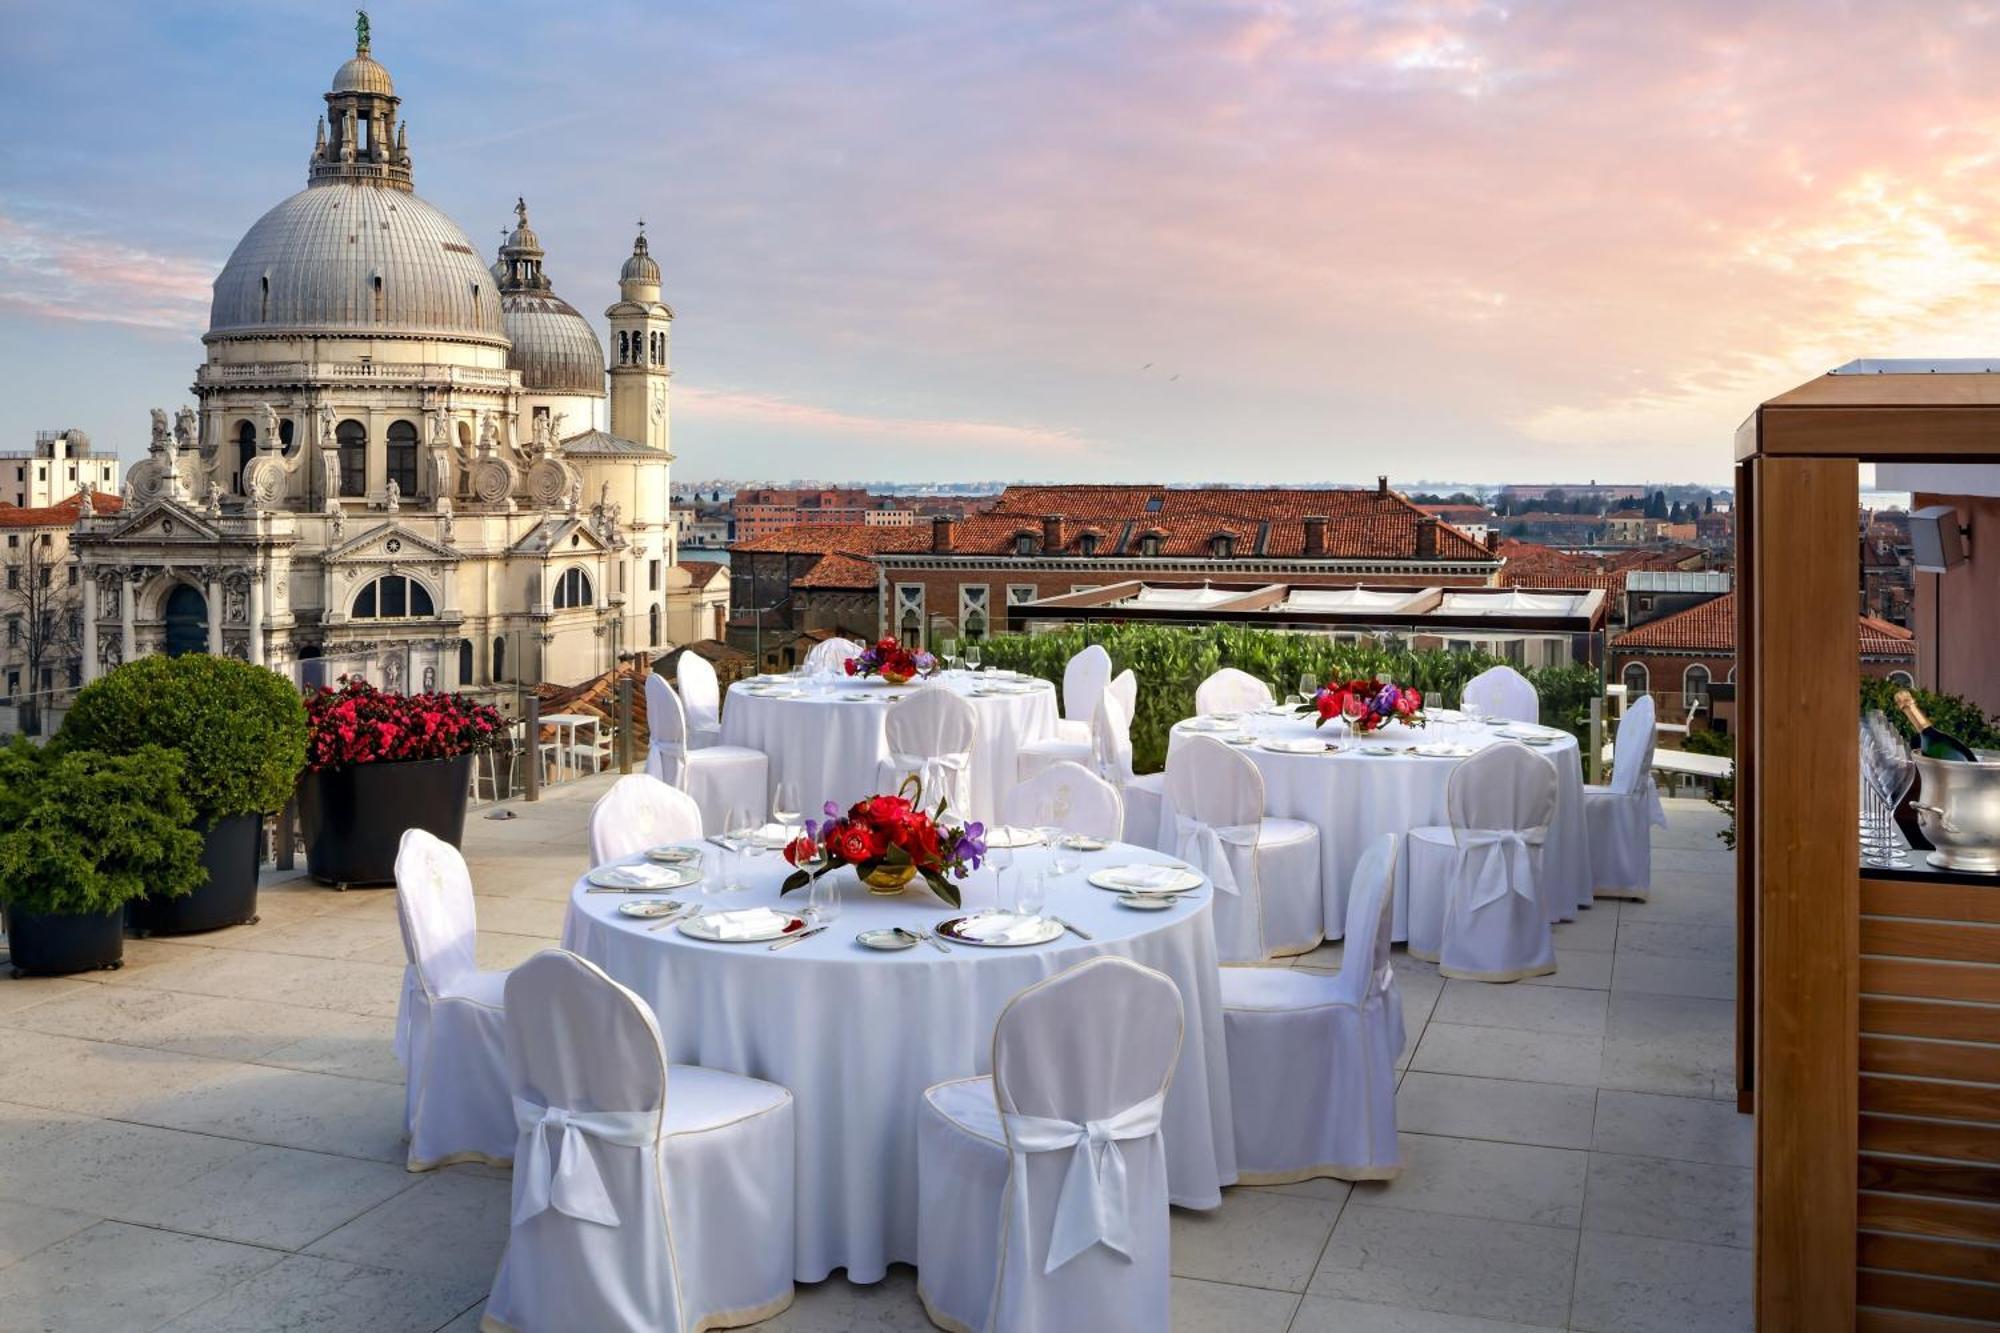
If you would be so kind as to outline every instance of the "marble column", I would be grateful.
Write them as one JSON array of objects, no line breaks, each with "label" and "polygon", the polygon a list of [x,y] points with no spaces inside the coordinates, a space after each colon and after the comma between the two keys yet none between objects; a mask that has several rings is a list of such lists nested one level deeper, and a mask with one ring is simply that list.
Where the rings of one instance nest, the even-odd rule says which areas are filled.
[{"label": "marble column", "polygon": [[223,583],[217,571],[211,570],[207,572],[206,587],[208,630],[207,652],[213,656],[222,656],[224,652],[223,627],[224,600]]},{"label": "marble column", "polygon": [[264,620],[265,597],[263,569],[253,566],[249,585],[248,612],[250,633],[249,642],[249,661],[255,665],[263,665],[265,661]]},{"label": "marble column", "polygon": [[98,639],[98,589],[96,571],[86,566],[82,570],[82,677],[86,684],[99,676]]},{"label": "marble column", "polygon": [[123,575],[120,580],[121,662],[129,662],[136,660],[136,594],[138,571],[132,571]]}]

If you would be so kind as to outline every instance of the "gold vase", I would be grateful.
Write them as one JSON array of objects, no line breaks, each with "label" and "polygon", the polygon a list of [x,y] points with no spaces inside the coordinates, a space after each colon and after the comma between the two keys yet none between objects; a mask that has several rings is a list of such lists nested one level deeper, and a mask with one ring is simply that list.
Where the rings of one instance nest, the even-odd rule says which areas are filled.
[{"label": "gold vase", "polygon": [[880,896],[894,896],[902,893],[917,873],[915,865],[889,866],[883,865],[860,876],[871,893]]}]

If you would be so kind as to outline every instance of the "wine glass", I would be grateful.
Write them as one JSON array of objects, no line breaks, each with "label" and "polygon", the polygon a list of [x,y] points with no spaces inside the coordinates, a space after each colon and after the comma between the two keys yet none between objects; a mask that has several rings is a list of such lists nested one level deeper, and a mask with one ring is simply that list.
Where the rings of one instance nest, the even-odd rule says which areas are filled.
[{"label": "wine glass", "polygon": [[948,671],[953,669],[958,659],[960,645],[958,640],[953,637],[944,637],[939,639],[937,646],[937,655]]},{"label": "wine glass", "polygon": [[1299,677],[1298,686],[1302,704],[1310,705],[1317,695],[1319,687],[1319,683],[1314,673],[1310,671],[1302,671]]},{"label": "wine glass", "polygon": [[970,671],[975,673],[980,670],[982,657],[981,650],[976,642],[970,642],[965,645],[963,651],[963,657]]},{"label": "wine glass", "polygon": [[995,911],[1012,912],[1014,908],[1014,881],[1011,873],[1016,862],[1012,848],[989,846],[986,858],[994,873]]},{"label": "wine glass", "polygon": [[726,893],[745,891],[749,886],[745,881],[745,864],[754,827],[752,810],[746,806],[731,806],[726,810],[720,842],[720,863],[721,881],[717,891]]},{"label": "wine glass", "polygon": [[1347,731],[1350,736],[1357,735],[1357,724],[1365,715],[1367,711],[1366,701],[1357,694],[1349,693],[1343,697],[1342,714],[1347,726]]},{"label": "wine glass", "polygon": [[792,781],[781,781],[776,784],[772,805],[772,819],[784,829],[788,843],[798,836],[803,827],[803,809],[799,783]]},{"label": "wine glass", "polygon": [[823,872],[829,864],[830,859],[822,843],[816,841],[812,850],[798,860],[798,866],[815,876],[809,884],[807,915],[815,926],[831,925],[840,916],[842,904],[838,888],[840,876]]},{"label": "wine glass", "polygon": [[1881,803],[1877,808],[1878,822],[1877,840],[1885,857],[1881,864],[1896,867],[1910,866],[1892,817],[1917,776],[1914,761],[1900,734],[1884,715],[1872,710],[1863,720],[1863,769]]}]

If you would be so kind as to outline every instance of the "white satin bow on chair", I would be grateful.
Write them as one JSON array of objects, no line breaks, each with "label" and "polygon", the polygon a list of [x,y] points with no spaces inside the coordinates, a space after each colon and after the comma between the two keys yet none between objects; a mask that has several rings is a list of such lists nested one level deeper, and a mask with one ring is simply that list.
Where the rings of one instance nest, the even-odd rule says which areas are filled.
[{"label": "white satin bow on chair", "polygon": [[1026,1207],[1026,1154],[1074,1149],[1058,1198],[1044,1272],[1048,1274],[1100,1242],[1130,1259],[1134,1243],[1127,1190],[1127,1169],[1119,1142],[1148,1138],[1161,1129],[1165,1090],[1112,1116],[1083,1123],[1018,1114],[1005,1114],[1008,1139],[1013,1148],[1015,1178],[1022,1193],[1021,1206]]},{"label": "white satin bow on chair", "polygon": [[653,739],[650,744],[647,772],[672,786],[679,787],[684,786],[685,748],[680,742],[666,739]]},{"label": "white satin bow on chair", "polygon": [[1465,848],[1499,846],[1501,850],[1499,857],[1487,859],[1467,900],[1468,908],[1475,910],[1502,899],[1510,892],[1532,900],[1535,896],[1530,856],[1532,848],[1543,844],[1548,830],[1546,826],[1517,830],[1458,829],[1453,832],[1458,845]]},{"label": "white satin bow on chair", "polygon": [[926,803],[933,806],[940,793],[956,799],[960,791],[959,778],[969,770],[970,755],[967,751],[930,756],[891,753],[891,766],[899,773],[914,774],[921,783]]},{"label": "white satin bow on chair", "polygon": [[1247,847],[1255,847],[1260,829],[1254,824],[1215,827],[1184,815],[1176,814],[1177,852],[1182,859],[1201,868],[1218,891],[1240,895],[1238,882],[1227,856],[1225,844]]},{"label": "white satin bow on chair", "polygon": [[[521,1190],[511,1221],[516,1226],[549,1208],[578,1219],[616,1227],[620,1222],[585,1136],[624,1147],[643,1147],[654,1141],[659,1121],[659,1112],[581,1112],[559,1107],[546,1107],[515,1097],[513,1101],[517,1125],[529,1137],[525,1160],[515,1166]],[[561,1131],[560,1152],[552,1158],[548,1143],[551,1130]]]}]

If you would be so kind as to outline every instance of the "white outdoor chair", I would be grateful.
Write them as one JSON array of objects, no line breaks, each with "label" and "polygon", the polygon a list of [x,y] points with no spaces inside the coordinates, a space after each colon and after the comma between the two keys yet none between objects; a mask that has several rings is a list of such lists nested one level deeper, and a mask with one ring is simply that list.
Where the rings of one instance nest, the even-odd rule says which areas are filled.
[{"label": "white outdoor chair", "polygon": [[647,715],[651,734],[646,773],[687,793],[700,809],[702,829],[726,832],[732,810],[760,824],[768,811],[768,757],[761,751],[744,747],[715,745],[690,751],[685,746],[685,719],[680,698],[660,675],[652,672],[646,680]]},{"label": "white outdoor chair", "polygon": [[844,638],[836,637],[819,642],[808,651],[800,667],[807,676],[822,671],[844,674],[846,661],[850,658],[857,656],[863,651],[862,645]]},{"label": "white outdoor chair", "polygon": [[1656,731],[1654,703],[1650,695],[1629,706],[1618,727],[1614,751],[1612,781],[1607,785],[1584,786],[1584,813],[1591,859],[1592,879],[1595,896],[1643,901],[1650,895],[1650,826],[1666,827],[1665,813],[1651,772]]},{"label": "white outdoor chair", "polygon": [[1154,848],[1161,840],[1162,815],[1165,799],[1165,779],[1163,774],[1136,775],[1133,768],[1133,752],[1130,734],[1130,714],[1125,711],[1119,690],[1107,689],[1093,721],[1093,758],[1100,774],[1118,789],[1125,812],[1121,841]]},{"label": "white outdoor chair", "polygon": [[700,809],[690,796],[646,773],[622,776],[593,806],[588,823],[591,865],[600,866],[669,843],[699,840],[704,835]]},{"label": "white outdoor chair", "polygon": [[1511,667],[1503,664],[1491,668],[1466,683],[1461,695],[1461,703],[1479,706],[1487,715],[1532,725],[1539,723],[1539,697],[1532,683]]},{"label": "white outdoor chair", "polygon": [[1102,646],[1091,643],[1071,657],[1065,667],[1062,685],[1062,719],[1058,724],[1058,738],[1081,743],[1087,749],[1091,740],[1090,728],[1099,700],[1112,676],[1112,663],[1108,653]]},{"label": "white outdoor chair", "polygon": [[1405,1041],[1401,999],[1390,962],[1391,910],[1398,837],[1387,832],[1371,841],[1355,872],[1348,896],[1342,966],[1335,976],[1303,969],[1222,968],[1221,985],[1239,1184],[1284,1184],[1323,1176],[1352,1181],[1393,1179],[1401,1170],[1396,1121],[1396,1064]]},{"label": "white outdoor chair", "polygon": [[1080,764],[1060,761],[1017,785],[1002,797],[1000,816],[1003,823],[1019,827],[1061,827],[1065,833],[1114,842],[1122,840],[1125,817],[1124,804],[1116,787]]},{"label": "white outdoor chair", "polygon": [[687,741],[690,749],[706,748],[720,743],[721,724],[720,719],[721,698],[717,678],[712,666],[706,659],[691,651],[682,651],[676,665],[676,678],[687,726]]},{"label": "white outdoor chair", "polygon": [[465,862],[457,849],[418,828],[403,833],[395,866],[398,922],[407,957],[393,1048],[406,1073],[404,1128],[409,1140],[406,1168],[417,1172],[467,1160],[505,1166],[512,1160],[515,1134],[507,1097],[503,1040],[505,971],[478,970],[474,953],[476,926],[473,892]]},{"label": "white outdoor chair", "polygon": [[1127,668],[1114,676],[1105,691],[1118,699],[1128,723],[1136,714],[1136,706],[1138,694],[1138,680],[1132,668]]},{"label": "white outdoor chair", "polygon": [[921,782],[924,806],[933,808],[940,797],[947,799],[951,811],[965,818],[971,798],[971,754],[978,737],[978,718],[969,701],[947,688],[935,685],[917,691],[890,707],[885,727],[889,757],[878,766],[877,786],[883,794],[895,793],[906,778],[915,773]]},{"label": "white outdoor chair", "polygon": [[1248,713],[1272,706],[1276,702],[1268,685],[1250,674],[1235,668],[1223,667],[1198,684],[1195,694],[1195,708],[1198,715],[1221,713]]},{"label": "white outdoor chair", "polygon": [[1322,941],[1325,916],[1321,890],[1319,832],[1305,821],[1264,816],[1264,779],[1253,761],[1212,737],[1196,736],[1183,741],[1168,756],[1165,794],[1174,815],[1175,853],[1205,874],[1214,886],[1212,915],[1220,962],[1260,962],[1271,956],[1309,952]]},{"label": "white outdoor chair", "polygon": [[1438,962],[1441,975],[1456,979],[1505,982],[1556,971],[1549,911],[1539,885],[1540,850],[1557,807],[1558,779],[1554,765],[1526,746],[1510,741],[1493,744],[1457,765],[1445,789],[1448,825],[1412,828],[1408,833],[1409,949],[1412,956]]},{"label": "white outdoor chair", "polygon": [[656,1018],[639,997],[572,952],[547,950],[522,963],[508,980],[506,1039],[511,1121],[518,1129],[508,1241],[485,1307],[481,1328],[516,1333],[587,1329],[634,1333],[687,1333],[763,1321],[791,1305],[795,1259],[795,1121],[792,1094],[774,1084],[721,1071],[666,1062]]},{"label": "white outdoor chair", "polygon": [[1169,1323],[1169,1188],[1160,1126],[1166,1092],[1178,1061],[1184,1024],[1180,991],[1168,977],[1122,957],[1095,957],[1015,995],[995,1023],[992,1076],[938,1083],[923,1093],[918,1132],[918,1288],[933,1323],[955,1330],[1165,1330]]}]

